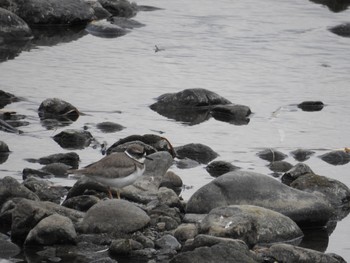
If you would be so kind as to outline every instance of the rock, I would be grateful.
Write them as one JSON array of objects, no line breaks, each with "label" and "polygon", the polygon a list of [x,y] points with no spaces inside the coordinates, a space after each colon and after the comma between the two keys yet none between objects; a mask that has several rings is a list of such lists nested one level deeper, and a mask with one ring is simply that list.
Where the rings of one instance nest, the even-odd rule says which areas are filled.
[{"label": "rock", "polygon": [[1,141],[0,142],[0,164],[1,164],[7,161],[10,151],[8,146],[5,142]]},{"label": "rock", "polygon": [[207,234],[212,236],[225,237],[242,240],[250,247],[260,243],[264,244],[269,243],[290,241],[302,237],[303,234],[299,227],[289,218],[279,213],[261,207],[248,205],[241,205],[237,206],[227,206],[215,208],[209,212],[209,213],[200,224],[200,232],[203,234]]},{"label": "rock", "polygon": [[270,149],[265,149],[257,153],[257,155],[262,159],[270,162],[281,161],[285,159],[288,156],[283,153],[279,151],[277,151],[273,149],[269,148]]},{"label": "rock", "polygon": [[268,166],[270,170],[277,173],[281,173],[289,171],[293,166],[293,165],[288,162],[284,161],[277,161],[270,163]]},{"label": "rock", "polygon": [[22,172],[22,179],[25,180],[29,178],[36,178],[49,179],[54,177],[54,175],[48,172],[45,172],[45,171],[28,168],[24,168]]},{"label": "rock", "polygon": [[282,176],[281,180],[282,182],[283,183],[289,186],[291,182],[292,182],[300,176],[307,174],[314,174],[314,173],[309,166],[303,163],[299,163],[294,166]]},{"label": "rock", "polygon": [[112,16],[111,12],[110,14],[106,9],[104,9],[98,0],[85,0],[91,7],[94,11],[94,15],[93,20],[98,20],[105,19]]},{"label": "rock", "polygon": [[220,155],[215,152],[209,147],[205,145],[201,144],[197,144],[191,143],[192,144],[187,144],[182,146],[176,147],[175,148],[178,158],[189,158],[203,164],[207,164],[208,163]]},{"label": "rock", "polygon": [[[14,95],[10,93],[6,92],[2,90],[0,90],[0,109],[4,108],[5,106],[14,102],[18,102],[20,99]],[[8,11],[4,11],[5,15]],[[5,9],[0,9],[3,10]],[[2,31],[1,29],[0,31]],[[2,15],[1,16],[2,18]]]},{"label": "rock", "polygon": [[304,226],[311,225],[315,227],[325,225],[334,212],[329,203],[322,198],[313,194],[300,191],[289,187],[265,175],[252,172],[234,171],[221,176],[208,183],[195,192],[188,201],[186,209],[186,213],[207,213],[214,208],[222,206],[233,205],[251,205],[260,206],[280,213],[289,217],[300,226]]},{"label": "rock", "polygon": [[72,167],[63,163],[50,163],[52,164],[48,164],[43,167],[42,168],[41,170],[48,173],[52,174],[57,177],[64,177],[68,176],[68,172],[66,172],[70,169],[72,169]]},{"label": "rock", "polygon": [[343,23],[345,24],[341,24],[330,28],[329,31],[337,35],[344,37],[350,37],[350,23]]},{"label": "rock", "polygon": [[62,204],[62,206],[76,210],[84,212],[88,211],[93,205],[97,204],[100,200],[98,197],[91,195],[79,195],[81,196],[76,196],[65,200]]},{"label": "rock", "polygon": [[287,244],[275,244],[270,247],[258,253],[263,255],[263,257],[267,257],[273,260],[278,262],[291,263],[297,262],[302,263],[316,262],[321,263],[340,263],[347,262],[340,257],[336,256],[341,259],[339,261],[335,256],[326,254],[313,250],[299,247]]},{"label": "rock", "polygon": [[198,229],[196,225],[191,223],[185,223],[180,225],[175,229],[174,233],[174,237],[181,242],[185,242],[187,240],[195,238],[198,234]]},{"label": "rock", "polygon": [[99,37],[106,38],[114,38],[123,36],[129,32],[128,30],[121,27],[117,25],[111,23],[106,20],[100,20],[96,21],[93,21],[88,24],[86,28],[86,31],[92,35]]},{"label": "rock", "polygon": [[115,256],[122,255],[129,255],[134,248],[133,249],[133,245],[135,241],[131,239],[115,239],[117,240],[113,240],[109,248],[109,250],[110,254]]},{"label": "rock", "polygon": [[300,162],[301,162],[305,161],[309,159],[311,155],[312,155],[316,152],[310,150],[302,149],[298,149],[291,152],[291,153],[294,159]]},{"label": "rock", "polygon": [[350,151],[349,153],[346,149],[344,150],[337,150],[326,153],[320,156],[319,157],[324,161],[330,164],[335,165],[342,165],[346,164],[350,162]]},{"label": "rock", "polygon": [[179,159],[175,161],[176,167],[180,169],[189,169],[202,165],[199,162],[186,157],[185,158]]},{"label": "rock", "polygon": [[144,235],[140,233],[135,233],[135,235],[133,235],[133,238],[138,242],[145,248],[154,248],[155,246],[155,245],[151,238],[147,237]]},{"label": "rock", "polygon": [[301,110],[311,112],[314,111],[320,111],[322,110],[324,106],[323,102],[319,101],[305,101],[299,104],[298,103],[298,108],[303,109]]},{"label": "rock", "polygon": [[90,132],[83,130],[81,130],[67,129],[54,136],[53,138],[62,148],[67,149],[83,149],[89,146],[91,142],[93,139],[93,137]]},{"label": "rock", "polygon": [[7,10],[0,7],[0,29],[1,35],[0,42],[4,42],[3,41],[7,42],[23,40],[27,40],[31,38],[32,34],[31,30],[24,20],[15,14]]},{"label": "rock", "polygon": [[170,207],[181,207],[180,199],[179,198],[177,194],[171,189],[166,188],[164,187],[160,187],[158,193],[157,192],[158,201],[161,203],[166,205]]},{"label": "rock", "polygon": [[54,163],[62,163],[72,167],[73,169],[77,169],[79,165],[79,161],[80,161],[79,155],[74,152],[70,152],[66,153],[62,153],[54,154],[44,157],[42,157],[38,159],[27,159],[27,161],[32,162],[37,162],[43,165],[46,165]]},{"label": "rock", "polygon": [[149,223],[150,219],[148,215],[142,210],[131,203],[127,201],[123,200],[117,200],[113,199],[111,200],[101,201],[89,209],[86,213],[80,227],[81,231],[85,233],[114,233],[117,235],[121,235],[127,233],[131,233],[144,227]]},{"label": "rock", "polygon": [[181,177],[171,171],[167,171],[163,177],[162,178],[159,187],[166,187],[173,190],[178,194],[180,193],[183,185],[183,183]]},{"label": "rock", "polygon": [[98,129],[102,131],[104,133],[112,133],[120,131],[126,128],[119,124],[111,122],[101,122],[96,125]]},{"label": "rock", "polygon": [[[83,195],[96,195],[101,198],[107,197],[108,192],[108,188],[107,186],[97,182],[84,176],[80,178],[79,178],[73,186],[68,192],[65,202],[70,199],[74,197],[77,197]],[[111,189],[112,193],[114,193],[113,189]],[[103,194],[99,193],[102,192]]]},{"label": "rock", "polygon": [[121,17],[113,16],[115,17],[111,17],[107,20],[109,21],[113,24],[118,26],[122,28],[128,29],[139,28],[145,26],[145,25],[135,20],[126,18],[125,17]]},{"label": "rock", "polygon": [[161,227],[163,228],[158,231],[171,230],[176,229],[181,223],[182,219],[181,221],[182,216],[178,208],[171,208],[166,205],[162,204],[158,204],[157,206],[153,208],[148,211],[148,215],[151,217],[150,225],[155,226]]},{"label": "rock", "polygon": [[217,105],[212,108],[210,112],[213,117],[217,120],[237,125],[244,125],[248,124],[250,120],[248,117],[251,113],[251,111],[249,107],[244,105],[232,104],[228,104],[224,105]]},{"label": "rock", "polygon": [[12,212],[12,218],[13,220],[11,230],[11,239],[16,243],[20,244],[24,242],[29,232],[44,218],[54,214],[58,214],[69,218],[76,225],[82,219],[84,214],[75,210],[63,207],[57,204],[50,202],[34,201],[25,199],[21,199],[16,205]]},{"label": "rock", "polygon": [[[76,121],[79,117],[80,114],[78,109],[69,103],[63,100],[57,98],[53,98],[51,99],[47,99],[42,102],[39,107],[38,112],[40,119],[56,119],[63,122],[66,121],[71,122]],[[61,4],[63,2],[67,0],[65,0],[64,1],[60,1]],[[78,2],[80,1],[82,0],[78,0]]]},{"label": "rock", "polygon": [[58,1],[52,0],[29,0],[24,2],[20,0],[9,0],[5,1],[1,1],[0,6],[14,13],[23,19],[27,23],[30,25],[36,24],[37,25],[66,25],[83,24],[91,20],[94,15],[94,11],[89,4],[82,0],[62,0]]},{"label": "rock", "polygon": [[341,182],[337,180],[314,174],[306,174],[301,176],[300,176],[291,183],[290,186],[296,189],[312,193],[322,193],[325,197],[335,208],[341,206],[345,206],[343,205],[349,206],[350,198],[350,189],[346,185]]},{"label": "rock", "polygon": [[71,244],[75,244],[77,235],[74,226],[72,222],[69,218],[62,216],[58,214],[53,214],[41,220],[29,233],[26,239],[24,244],[25,246],[40,245],[49,246],[47,245],[64,244],[64,245]]},{"label": "rock", "polygon": [[224,161],[214,161],[210,163],[205,167],[205,168],[208,173],[213,177],[219,177],[219,176],[228,172],[233,171],[240,169],[240,167],[235,166],[228,162]]},{"label": "rock", "polygon": [[181,263],[204,262],[209,262],[232,263],[255,263],[260,262],[253,252],[250,251],[245,243],[239,240],[235,240],[231,239],[213,237],[205,235],[198,235],[193,242],[193,250],[180,253],[173,258],[169,263]]},{"label": "rock", "polygon": [[[0,259],[12,258],[18,255],[21,251],[20,247],[17,246],[17,245],[2,237],[0,237]],[[1,233],[0,235],[2,235]],[[2,260],[1,261],[2,263]]]},{"label": "rock", "polygon": [[104,8],[109,11],[112,15],[121,17],[125,17],[129,18],[135,16],[137,12],[137,7],[136,3],[132,3],[127,0],[99,0],[99,1],[103,7]]},{"label": "rock", "polygon": [[347,10],[348,6],[349,8],[350,2],[347,0],[342,0],[338,1],[332,0],[309,0],[312,2],[319,4],[321,4],[328,7],[332,12],[341,12]]},{"label": "rock", "polygon": [[12,199],[16,197],[27,198],[25,199],[35,200],[39,200],[39,197],[34,193],[21,184],[15,179],[9,176],[7,176],[2,179],[0,179],[0,208],[1,208],[3,204],[7,201]]},{"label": "rock", "polygon": [[155,241],[156,248],[157,247],[161,249],[179,250],[181,249],[181,245],[174,236],[170,235],[171,234],[167,234],[163,236]]}]

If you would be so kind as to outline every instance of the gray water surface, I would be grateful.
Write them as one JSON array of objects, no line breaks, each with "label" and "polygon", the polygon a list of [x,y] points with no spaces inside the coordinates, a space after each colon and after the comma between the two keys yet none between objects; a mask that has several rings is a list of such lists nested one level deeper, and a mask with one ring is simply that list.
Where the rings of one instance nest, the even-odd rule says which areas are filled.
[{"label": "gray water surface", "polygon": [[[312,149],[317,153],[305,162],[317,173],[340,181],[350,186],[349,164],[335,166],[322,161],[318,156],[331,150],[349,147],[349,128],[350,38],[344,38],[329,32],[330,27],[349,21],[349,10],[337,13],[332,12],[326,7],[306,0],[280,1],[183,0],[173,1],[150,0],[136,3],[164,8],[153,12],[139,12],[134,19],[147,26],[133,30],[123,37],[110,39],[100,38],[81,32],[56,39],[46,39],[26,48],[16,57],[0,64],[0,89],[24,98],[21,102],[8,105],[6,109],[25,115],[29,125],[20,128],[26,133],[18,135],[1,132],[1,140],[8,144],[12,152],[7,161],[0,165],[0,178],[9,175],[20,179],[23,168],[41,168],[40,164],[26,163],[25,158],[38,158],[55,153],[68,151],[61,148],[51,137],[68,127],[47,131],[41,124],[36,111],[45,98],[57,97],[69,102],[86,114],[69,126],[78,129],[86,125],[98,141],[112,144],[119,139],[130,135],[162,132],[176,146],[192,143],[203,143],[221,155],[216,159],[228,161],[247,170],[271,175],[266,162],[257,157],[256,153],[262,149],[273,148],[286,154],[298,148]],[[203,88],[213,91],[235,103],[249,106],[253,112],[249,124],[239,126],[211,119],[197,125],[190,125],[165,118],[148,108],[160,94],[180,91],[189,88]],[[327,252],[337,253],[349,261],[350,257],[350,218],[346,217],[339,223],[330,237]],[[202,165],[191,169],[172,168],[183,180],[187,187],[181,195],[186,200],[199,188],[212,180]],[[101,158],[100,150],[91,147],[77,151],[84,166]],[[101,121],[113,121],[125,126],[125,130],[110,134],[102,133],[94,126]],[[308,100],[318,100],[327,104],[320,112],[303,112],[295,105]],[[73,185],[76,180],[68,178],[53,179],[58,184]],[[166,50],[154,53],[155,45]],[[290,155],[286,160],[293,164],[297,163]]]}]

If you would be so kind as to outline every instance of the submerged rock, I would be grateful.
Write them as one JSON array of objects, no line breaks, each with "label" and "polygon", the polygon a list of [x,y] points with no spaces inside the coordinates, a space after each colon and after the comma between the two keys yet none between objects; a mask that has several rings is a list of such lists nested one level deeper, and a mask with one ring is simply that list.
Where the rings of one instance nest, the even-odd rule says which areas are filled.
[{"label": "submerged rock", "polygon": [[291,153],[295,160],[300,161],[298,162],[302,162],[308,160],[312,154],[313,155],[315,153],[314,151],[303,149],[298,149],[291,152]]},{"label": "submerged rock", "polygon": [[262,159],[270,162],[281,161],[288,157],[287,156],[287,155],[279,151],[277,151],[273,149],[269,148],[270,149],[265,149],[257,153],[258,156]]},{"label": "submerged rock", "polygon": [[76,169],[78,168],[80,159],[78,154],[74,152],[70,152],[66,153],[62,153],[54,154],[44,157],[42,157],[38,159],[27,159],[27,161],[31,162],[35,162],[39,163],[43,165],[46,165],[54,163],[62,163],[72,167],[72,168]]},{"label": "submerged rock", "polygon": [[205,168],[208,173],[213,177],[218,177],[223,174],[240,169],[240,167],[238,167],[228,162],[224,161],[214,161],[210,163],[209,163]]},{"label": "submerged rock", "polygon": [[219,155],[208,146],[201,144],[190,143],[182,146],[176,147],[175,146],[175,150],[177,155],[180,159],[187,158],[191,159],[203,164],[207,164],[208,163],[217,157]]},{"label": "submerged rock", "polygon": [[111,23],[106,20],[100,20],[96,21],[93,21],[88,24],[85,30],[92,35],[99,37],[106,38],[115,38],[123,36],[129,32],[127,29],[123,28],[118,25],[114,24]]},{"label": "submerged rock", "polygon": [[235,171],[221,176],[208,183],[195,192],[188,201],[186,209],[186,213],[208,213],[214,208],[222,206],[233,205],[251,205],[260,206],[280,213],[289,217],[300,226],[322,226],[326,224],[333,214],[334,211],[326,200],[313,194],[300,191],[289,187],[265,175],[251,172]]},{"label": "submerged rock", "polygon": [[335,34],[343,37],[350,37],[350,23],[343,23],[345,24],[341,24],[330,28],[329,31],[330,31]]},{"label": "submerged rock", "polygon": [[244,125],[248,124],[250,120],[248,117],[251,113],[251,111],[249,107],[244,105],[232,104],[228,104],[224,105],[218,105],[214,106],[211,110],[211,115],[217,120],[237,125]]},{"label": "submerged rock", "polygon": [[311,112],[314,111],[320,111],[322,110],[324,106],[323,102],[319,101],[305,101],[299,104],[298,103],[298,108],[303,109],[301,110]]},{"label": "submerged rock", "polygon": [[289,171],[293,166],[293,165],[288,162],[284,161],[277,161],[270,163],[268,166],[270,170],[277,173],[281,173]]},{"label": "submerged rock", "polygon": [[5,107],[7,105],[14,102],[18,102],[19,100],[19,98],[18,98],[14,95],[10,93],[6,92],[2,90],[0,90],[0,109]]},{"label": "submerged rock", "polygon": [[101,122],[102,123],[98,123],[96,126],[98,129],[105,133],[112,133],[123,130],[124,128],[126,128],[121,125],[113,122]]},{"label": "submerged rock", "polygon": [[128,29],[139,28],[145,26],[145,25],[135,20],[126,18],[125,17],[121,17],[113,16],[115,17],[111,17],[107,20],[109,21],[113,24],[118,26],[122,28]]}]

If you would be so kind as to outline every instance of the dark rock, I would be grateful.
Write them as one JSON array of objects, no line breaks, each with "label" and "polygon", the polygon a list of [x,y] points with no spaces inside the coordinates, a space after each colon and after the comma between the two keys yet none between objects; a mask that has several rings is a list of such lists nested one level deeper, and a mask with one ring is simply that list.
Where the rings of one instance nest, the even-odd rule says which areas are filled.
[{"label": "dark rock", "polygon": [[72,169],[72,167],[63,163],[50,163],[52,164],[48,164],[43,167],[42,168],[41,170],[48,173],[52,174],[57,177],[64,177],[68,176],[68,172],[66,172],[70,169]]},{"label": "dark rock", "polygon": [[94,15],[93,19],[96,20],[104,19],[108,18],[112,16],[112,14],[106,10],[106,9],[102,7],[101,3],[97,0],[85,0],[91,7],[94,11]]},{"label": "dark rock", "polygon": [[73,224],[71,220],[67,217],[62,216],[58,214],[53,214],[41,220],[29,233],[25,241],[25,246],[40,245],[45,245],[43,246],[58,244],[75,244],[77,235]]},{"label": "dark rock", "polygon": [[205,167],[205,168],[208,173],[213,177],[219,177],[219,176],[231,171],[234,171],[240,169],[240,167],[235,166],[228,162],[224,161],[214,161],[210,163]]},{"label": "dark rock", "polygon": [[259,254],[262,254],[262,257],[268,257],[278,262],[291,263],[297,262],[304,263],[312,262],[325,263],[339,263],[346,262],[342,258],[338,256],[340,260],[333,256],[309,249],[299,247],[287,244],[275,244],[270,247],[264,250],[259,251]]},{"label": "dark rock", "polygon": [[80,114],[77,108],[67,102],[57,98],[53,98],[51,99],[47,99],[42,102],[39,107],[38,112],[40,119],[55,119],[59,121],[66,122],[71,122],[76,121],[79,117]]},{"label": "dark rock", "polygon": [[204,262],[209,262],[232,263],[255,263],[260,262],[253,252],[250,251],[245,243],[239,240],[220,238],[203,235],[199,235],[193,240],[194,246],[194,250],[180,253],[173,258],[169,263],[181,263]]},{"label": "dark rock", "polygon": [[289,171],[293,166],[293,165],[288,162],[284,161],[277,161],[270,163],[268,166],[270,170],[274,172],[281,173]]},{"label": "dark rock", "polygon": [[45,171],[28,168],[24,168],[22,172],[22,179],[25,180],[29,178],[39,178],[46,179],[53,178],[54,176],[54,175],[48,172],[45,172]]},{"label": "dark rock", "polygon": [[14,102],[18,102],[19,100],[19,98],[18,98],[14,95],[10,93],[6,92],[2,90],[0,90],[0,109],[5,107],[5,106]]},{"label": "dark rock", "polygon": [[137,7],[136,3],[132,3],[127,0],[99,0],[99,1],[103,7],[104,8],[109,11],[112,15],[121,17],[125,17],[129,18],[135,16],[137,13]]},{"label": "dark rock", "polygon": [[176,153],[179,158],[189,158],[203,164],[207,164],[208,163],[217,157],[219,155],[215,152],[209,147],[205,145],[201,144],[197,144],[191,143],[192,144],[187,144],[182,146],[176,147],[175,148]]},{"label": "dark rock", "polygon": [[76,196],[65,200],[62,204],[62,206],[76,210],[80,211],[85,212],[90,209],[93,205],[97,204],[100,200],[98,197],[91,195],[79,195],[81,196]]},{"label": "dark rock", "polygon": [[326,200],[313,194],[300,191],[289,187],[265,175],[251,172],[235,171],[221,176],[215,179],[195,192],[188,201],[186,209],[186,213],[207,213],[214,208],[222,206],[233,205],[251,205],[260,206],[280,213],[289,217],[300,226],[321,226],[326,224],[333,214],[334,211]]},{"label": "dark rock", "polygon": [[346,164],[350,162],[350,153],[347,149],[349,148],[344,149],[346,150],[337,150],[326,153],[320,156],[319,157],[324,161],[330,164],[335,165],[342,165]]},{"label": "dark rock", "polygon": [[117,200],[113,199],[99,202],[88,210],[81,224],[80,228],[82,232],[87,233],[114,233],[117,235],[122,235],[126,233],[130,233],[140,229],[144,227],[149,223],[150,219],[148,215],[142,210],[131,203],[127,201],[123,200]]},{"label": "dark rock", "polygon": [[139,28],[145,26],[145,25],[135,20],[126,18],[124,17],[119,17],[113,16],[115,17],[111,17],[107,20],[109,21],[113,24],[118,26],[122,28],[128,29]]},{"label": "dark rock", "polygon": [[7,201],[12,199],[16,197],[19,197],[34,200],[39,200],[39,197],[34,193],[21,184],[15,179],[9,176],[7,176],[2,179],[0,179],[0,208],[1,208],[3,204]]},{"label": "dark rock", "polygon": [[[107,196],[108,191],[108,187],[102,184],[83,176],[83,177],[79,178],[75,184],[73,186],[68,192],[66,199],[66,201],[70,199],[71,198],[76,197],[87,194],[90,195],[93,193],[98,193],[102,191],[103,195],[97,195],[102,198]],[[113,194],[113,188],[112,190],[111,188],[112,192]]]},{"label": "dark rock", "polygon": [[156,248],[157,247],[161,249],[181,250],[181,245],[175,237],[169,234],[166,234],[155,241]]},{"label": "dark rock", "polygon": [[88,24],[86,28],[86,31],[92,35],[99,37],[106,38],[115,38],[123,36],[129,32],[128,30],[121,27],[115,24],[113,24],[105,20],[100,20],[96,21],[93,21]]},{"label": "dark rock", "polygon": [[212,236],[225,237],[242,240],[250,247],[260,243],[264,244],[278,242],[284,242],[294,240],[303,236],[303,234],[299,227],[289,218],[281,214],[268,209],[256,206],[244,205],[237,206],[233,206],[219,207],[212,210],[209,213],[200,224],[200,232],[203,234],[207,234]]},{"label": "dark rock", "polygon": [[174,233],[174,237],[181,242],[185,242],[187,240],[195,238],[198,234],[198,227],[195,225],[197,224],[189,223],[185,223],[180,225],[175,229]]},{"label": "dark rock", "polygon": [[27,23],[30,25],[34,24],[39,25],[50,25],[56,24],[63,25],[71,25],[85,23],[91,20],[94,16],[94,12],[90,5],[83,0],[62,0],[58,1],[52,0],[29,0],[25,1],[17,0],[0,0],[0,6],[14,13],[23,19]]},{"label": "dark rock", "polygon": [[303,149],[298,149],[291,152],[291,153],[295,160],[300,161],[298,162],[302,162],[308,160],[312,154],[313,155],[315,153],[314,151]]},{"label": "dark rock", "polygon": [[20,18],[20,17],[9,11],[5,9],[1,8],[0,9],[0,30],[1,34],[0,39],[0,44],[4,41],[8,42],[10,41],[27,40],[31,38],[32,34],[31,30],[24,20]]},{"label": "dark rock", "polygon": [[129,255],[133,249],[135,249],[135,241],[131,239],[115,239],[117,240],[113,240],[109,248],[109,250],[110,254],[115,256],[122,255]]},{"label": "dark rock", "polygon": [[288,156],[283,153],[279,151],[277,151],[273,149],[269,148],[270,149],[265,149],[257,153],[257,155],[262,159],[270,162],[281,161],[285,159]]},{"label": "dark rock", "polygon": [[316,111],[320,111],[322,110],[324,106],[323,102],[319,101],[305,101],[299,104],[298,103],[298,108],[302,109],[304,111],[311,112]]},{"label": "dark rock", "polygon": [[1,262],[3,259],[12,258],[19,254],[21,251],[20,247],[17,246],[17,245],[2,237],[0,237],[0,259],[2,259]]},{"label": "dark rock", "polygon": [[176,229],[181,223],[182,219],[181,221],[182,216],[178,208],[171,208],[166,205],[162,204],[159,204],[159,205],[155,207],[148,211],[148,215],[150,216],[151,220],[151,225],[156,225],[161,222],[162,222],[164,226],[167,230]]},{"label": "dark rock", "polygon": [[310,1],[315,3],[324,5],[328,7],[332,12],[341,12],[347,10],[350,4],[350,1],[348,0],[310,0]]},{"label": "dark rock", "polygon": [[171,189],[163,187],[160,187],[158,193],[157,192],[158,201],[161,203],[166,205],[170,207],[180,207],[181,205],[180,200],[177,194]]},{"label": "dark rock", "polygon": [[58,214],[70,218],[75,225],[82,219],[84,214],[75,210],[63,207],[57,204],[50,202],[34,201],[25,199],[21,199],[16,205],[15,209],[13,209],[12,216],[13,220],[11,230],[11,239],[16,243],[20,244],[24,242],[29,232],[43,219],[53,214]]},{"label": "dark rock", "polygon": [[67,149],[82,149],[89,146],[93,138],[90,132],[83,130],[77,130],[69,129],[61,132],[53,137],[53,138],[62,148]]},{"label": "dark rock", "polygon": [[1,164],[7,161],[10,151],[8,146],[5,142],[1,141],[0,142],[0,164]]},{"label": "dark rock", "polygon": [[7,122],[3,120],[0,119],[0,130],[11,133],[19,134],[23,133],[23,132],[17,129]]},{"label": "dark rock", "polygon": [[214,106],[211,110],[211,115],[217,120],[237,125],[244,125],[248,124],[250,120],[248,117],[251,113],[251,111],[249,107],[244,105],[232,104],[228,104],[224,105],[218,105]]},{"label": "dark rock", "polygon": [[159,187],[166,187],[175,191],[175,193],[179,194],[179,190],[181,191],[183,184],[183,182],[180,176],[171,171],[167,171],[164,176],[163,176],[161,181]]},{"label": "dark rock", "polygon": [[27,159],[27,161],[32,162],[37,162],[43,165],[46,165],[54,163],[62,163],[72,167],[73,169],[77,169],[79,165],[79,161],[80,161],[79,155],[74,152],[70,152],[66,153],[62,153],[54,154],[44,157],[42,157],[38,159]]},{"label": "dark rock", "polygon": [[123,130],[124,128],[126,128],[119,124],[111,122],[101,122],[96,125],[98,129],[105,133],[112,133]]},{"label": "dark rock", "polygon": [[178,159],[175,162],[177,168],[182,169],[190,169],[202,165],[199,162],[189,158],[185,157],[186,158]]},{"label": "dark rock", "polygon": [[344,24],[338,25],[331,28],[329,30],[333,33],[343,37],[350,37],[350,23],[346,23]]},{"label": "dark rock", "polygon": [[314,173],[309,166],[303,163],[299,163],[294,166],[282,176],[281,180],[282,182],[283,183],[289,186],[292,182],[300,176],[307,174],[314,174]]}]

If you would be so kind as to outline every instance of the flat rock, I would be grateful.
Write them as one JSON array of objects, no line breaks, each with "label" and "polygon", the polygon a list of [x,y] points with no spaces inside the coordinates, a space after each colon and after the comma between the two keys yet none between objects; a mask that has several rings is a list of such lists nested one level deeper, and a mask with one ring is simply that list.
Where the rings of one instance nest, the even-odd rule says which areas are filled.
[{"label": "flat rock", "polygon": [[85,216],[80,226],[80,230],[85,233],[110,233],[121,234],[130,233],[138,230],[144,227],[149,223],[150,219],[148,215],[144,211],[128,201],[112,199],[112,200],[101,201],[92,207],[87,211]]},{"label": "flat rock", "polygon": [[235,205],[253,205],[263,207],[280,213],[289,217],[296,222],[299,226],[315,225],[325,225],[332,215],[334,211],[328,202],[322,198],[313,194],[300,191],[289,187],[265,175],[252,172],[234,171],[221,176],[208,183],[195,192],[188,201],[186,209],[186,213],[208,213],[214,208],[222,206]]},{"label": "flat rock", "polygon": [[200,233],[209,235],[243,240],[247,245],[251,247],[257,244],[261,244],[290,241],[302,237],[303,233],[293,220],[283,215],[274,211],[260,207],[248,205],[238,205],[236,206],[228,206],[215,208],[209,212],[209,213],[200,224]]}]

